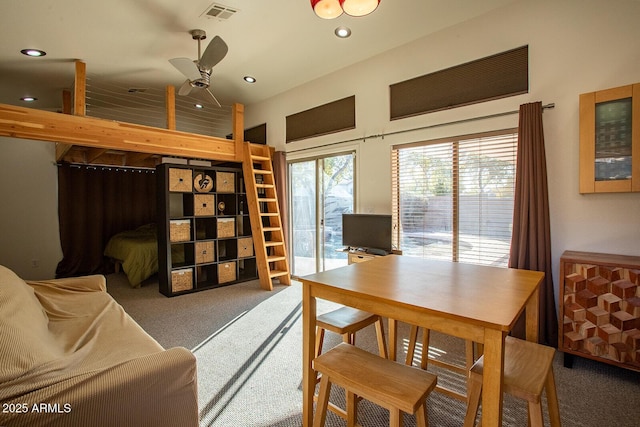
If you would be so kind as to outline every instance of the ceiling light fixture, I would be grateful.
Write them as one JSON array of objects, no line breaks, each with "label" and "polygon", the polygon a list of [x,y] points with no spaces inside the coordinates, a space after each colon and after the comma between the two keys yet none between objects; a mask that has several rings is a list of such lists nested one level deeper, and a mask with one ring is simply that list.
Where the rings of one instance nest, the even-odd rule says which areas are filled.
[{"label": "ceiling light fixture", "polygon": [[347,38],[351,35],[351,31],[348,27],[340,26],[341,27],[337,27],[334,32],[337,37],[342,38]]},{"label": "ceiling light fixture", "polygon": [[20,51],[23,54],[27,56],[35,57],[39,57],[47,55],[46,54],[46,52],[41,50],[35,49],[24,49]]},{"label": "ceiling light fixture", "polygon": [[244,76],[243,80],[244,79],[247,83],[255,83],[257,79],[252,76]]},{"label": "ceiling light fixture", "polygon": [[28,96],[24,97],[21,97],[20,100],[26,102],[32,102],[37,101],[37,98]]},{"label": "ceiling light fixture", "polygon": [[195,106],[194,107],[198,109],[204,109],[204,106],[201,104],[197,103],[193,105]]},{"label": "ceiling light fixture", "polygon": [[333,19],[339,17],[343,12],[351,16],[357,17],[367,15],[374,11],[378,6],[381,0],[310,0],[311,5],[316,15],[321,18],[326,19]]}]

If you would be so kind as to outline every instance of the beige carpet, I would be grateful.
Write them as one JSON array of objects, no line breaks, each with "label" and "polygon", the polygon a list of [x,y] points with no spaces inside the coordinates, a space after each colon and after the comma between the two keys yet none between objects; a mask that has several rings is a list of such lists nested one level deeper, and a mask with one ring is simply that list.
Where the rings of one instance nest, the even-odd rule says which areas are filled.
[{"label": "beige carpet", "polygon": [[[198,359],[199,402],[202,426],[300,426],[302,397],[301,312],[301,285],[294,281],[292,286],[277,286],[273,292],[262,291],[255,281],[172,298],[165,297],[158,293],[156,282],[151,278],[139,289],[130,289],[123,275],[109,275],[108,290],[140,324],[165,347],[184,346],[192,350]],[[558,352],[554,365],[563,427],[601,427],[605,426],[634,427],[640,425],[640,374],[578,357],[572,370],[562,367],[562,355]],[[466,406],[461,402],[433,392],[428,403],[429,420],[432,427],[461,426]],[[451,361],[462,362],[464,345],[461,340],[433,332],[431,340],[430,355]],[[359,421],[363,427],[388,425],[388,413],[364,400],[359,406]],[[526,408],[522,402],[506,396],[504,406],[504,426],[526,426]],[[439,377],[439,382],[459,390],[464,390],[464,377],[430,367]],[[357,345],[377,353],[374,328],[370,327],[358,335]],[[329,413],[327,426],[345,426],[345,422]],[[344,399],[341,390],[333,389],[331,400],[338,404]],[[399,346],[406,345],[407,326],[400,329]],[[319,312],[335,307],[332,303],[319,301]],[[329,334],[325,345],[329,347],[339,342],[339,338]],[[405,416],[405,425],[412,426],[416,423],[412,416]]]}]

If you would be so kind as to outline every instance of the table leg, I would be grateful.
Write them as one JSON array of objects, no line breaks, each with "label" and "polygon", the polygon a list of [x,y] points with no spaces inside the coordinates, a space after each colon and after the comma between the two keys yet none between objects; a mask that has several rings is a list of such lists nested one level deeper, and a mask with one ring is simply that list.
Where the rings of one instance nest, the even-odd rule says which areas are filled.
[{"label": "table leg", "polygon": [[486,427],[498,427],[502,426],[502,404],[504,356],[504,341],[505,337],[501,330],[485,329],[484,352],[483,384],[482,391],[482,424]]},{"label": "table leg", "polygon": [[526,340],[538,343],[539,335],[539,287],[532,295],[527,302],[525,310],[526,334]]},{"label": "table leg", "polygon": [[312,367],[312,361],[315,355],[315,335],[316,313],[316,298],[311,296],[311,292],[308,284],[303,284],[303,296],[302,300],[303,322],[303,414],[303,427],[311,427],[313,423],[313,400],[316,383],[316,374]]},{"label": "table leg", "polygon": [[395,361],[396,361],[397,349],[397,320],[389,318],[389,359]]}]

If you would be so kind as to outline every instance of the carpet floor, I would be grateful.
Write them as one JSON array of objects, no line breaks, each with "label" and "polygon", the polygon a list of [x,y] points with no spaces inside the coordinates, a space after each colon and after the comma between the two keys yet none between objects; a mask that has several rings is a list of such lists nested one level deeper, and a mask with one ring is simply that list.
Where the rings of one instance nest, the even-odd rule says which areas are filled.
[{"label": "carpet floor", "polygon": [[[112,274],[107,277],[108,291],[142,327],[164,347],[182,346],[192,350],[198,361],[198,389],[201,426],[247,427],[252,426],[298,427],[302,424],[302,331],[301,284],[294,280],[292,286],[277,285],[272,292],[262,291],[256,281],[170,298],[159,294],[156,278],[148,279],[139,290],[131,288],[123,274]],[[640,374],[582,358],[576,358],[572,369],[562,367],[562,354],[558,352],[554,361],[554,370],[558,392],[563,427],[635,427],[640,425]],[[429,425],[433,427],[461,426],[466,408],[465,403],[438,393],[432,393],[428,402]],[[431,338],[429,355],[446,361],[463,364],[464,344],[462,340],[433,332]],[[369,402],[363,400],[358,407],[358,420],[363,427],[388,425],[388,412]],[[516,427],[527,426],[525,403],[505,395],[503,425]],[[459,391],[465,388],[465,377],[434,367],[429,367],[438,377],[438,382]],[[377,353],[375,331],[372,326],[357,334],[357,346]],[[398,339],[399,357],[404,358],[409,327],[401,324]],[[344,400],[344,393],[339,388],[333,387],[330,400],[340,406]],[[326,425],[331,427],[347,425],[342,419],[329,412]],[[336,308],[332,302],[318,301],[318,314]],[[341,339],[330,332],[325,340],[326,349],[337,344]],[[405,426],[415,426],[415,417],[405,415]],[[548,420],[545,407],[545,420],[548,425]]]}]

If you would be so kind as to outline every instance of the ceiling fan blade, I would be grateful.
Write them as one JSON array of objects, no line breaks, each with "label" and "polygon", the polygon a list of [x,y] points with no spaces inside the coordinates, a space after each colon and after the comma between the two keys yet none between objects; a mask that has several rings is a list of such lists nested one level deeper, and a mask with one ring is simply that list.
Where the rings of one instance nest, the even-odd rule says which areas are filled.
[{"label": "ceiling fan blade", "polygon": [[199,61],[200,67],[209,70],[223,59],[226,55],[228,51],[228,47],[226,43],[219,36],[215,36],[212,41],[208,45]]},{"label": "ceiling fan blade", "polygon": [[168,61],[186,77],[191,81],[196,80],[201,78],[201,75],[197,65],[189,58],[173,58]]},{"label": "ceiling fan blade", "polygon": [[221,107],[221,105],[214,95],[213,94],[207,87],[206,90],[206,91],[210,96],[218,107]]},{"label": "ceiling fan blade", "polygon": [[186,80],[181,86],[179,89],[178,94],[178,95],[185,96],[190,94],[193,88],[190,83],[190,80]]}]

